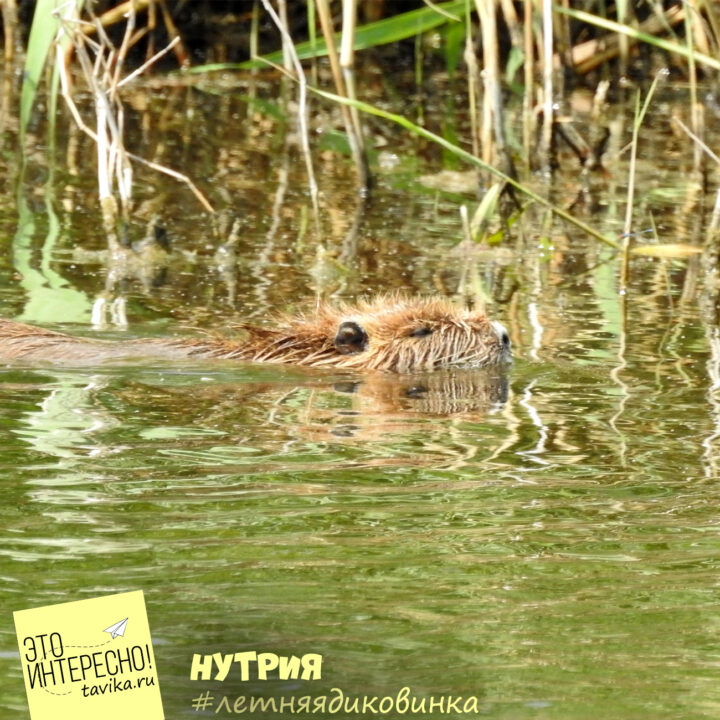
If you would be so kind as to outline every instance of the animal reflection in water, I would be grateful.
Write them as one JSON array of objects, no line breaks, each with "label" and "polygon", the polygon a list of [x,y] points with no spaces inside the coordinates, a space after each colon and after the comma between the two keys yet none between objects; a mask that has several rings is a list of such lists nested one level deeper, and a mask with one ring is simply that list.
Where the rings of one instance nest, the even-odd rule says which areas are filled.
[{"label": "animal reflection in water", "polygon": [[337,393],[352,394],[350,407],[344,410],[320,411],[316,406],[311,414],[316,431],[319,421],[327,422],[327,432],[335,437],[377,438],[385,435],[417,430],[415,426],[407,423],[414,418],[458,416],[480,420],[502,408],[508,400],[509,388],[507,375],[501,369],[477,369],[473,370],[447,370],[415,376],[377,376],[365,377],[359,382],[335,382],[332,389]]},{"label": "animal reflection in water", "polygon": [[319,441],[330,437],[368,439],[417,430],[411,421],[424,417],[458,416],[479,421],[501,409],[508,399],[508,377],[500,368],[489,369],[449,370],[410,375],[397,375],[374,373],[324,379],[311,370],[305,378],[290,381],[202,384],[192,387],[192,402],[188,402],[188,390],[184,387],[171,388],[134,382],[114,391],[134,416],[161,416],[165,424],[177,426],[205,426],[233,435],[244,436],[250,426],[256,432],[272,428],[272,437],[283,432]]},{"label": "animal reflection in water", "polygon": [[415,413],[431,415],[443,415],[463,413],[485,413],[503,405],[508,399],[508,376],[501,370],[478,369],[474,370],[447,370],[413,376],[369,376],[358,382],[338,382],[333,385],[335,391],[357,395],[359,409],[374,413]]}]

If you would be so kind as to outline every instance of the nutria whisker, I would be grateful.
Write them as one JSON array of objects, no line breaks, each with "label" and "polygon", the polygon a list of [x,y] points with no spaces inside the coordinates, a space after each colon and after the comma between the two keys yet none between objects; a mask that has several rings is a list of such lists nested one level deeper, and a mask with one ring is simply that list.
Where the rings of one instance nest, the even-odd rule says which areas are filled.
[{"label": "nutria whisker", "polygon": [[282,317],[274,329],[240,324],[241,337],[229,338],[208,335],[192,338],[143,339],[124,341],[108,341],[74,337],[53,331],[0,319],[0,361],[45,362],[66,365],[87,365],[110,360],[126,360],[139,357],[167,359],[180,358],[214,358],[355,370],[379,370],[400,373],[432,370],[446,367],[499,365],[511,361],[509,336],[502,326],[478,312],[458,309],[446,300],[416,298],[394,295],[383,295],[354,305],[321,305],[314,314]]}]

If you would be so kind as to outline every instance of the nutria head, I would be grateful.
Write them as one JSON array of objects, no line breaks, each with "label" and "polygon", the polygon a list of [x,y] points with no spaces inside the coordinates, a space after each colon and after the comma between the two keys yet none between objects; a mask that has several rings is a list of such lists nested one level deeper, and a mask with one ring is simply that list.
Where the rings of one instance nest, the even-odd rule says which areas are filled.
[{"label": "nutria head", "polygon": [[511,361],[511,351],[508,333],[500,323],[490,321],[482,313],[458,309],[446,300],[411,298],[396,296],[382,296],[356,305],[321,306],[314,315],[287,318],[278,330],[253,332],[253,328],[246,328],[251,332],[252,359],[322,367],[374,370],[408,373],[448,367],[476,367],[502,364]]}]

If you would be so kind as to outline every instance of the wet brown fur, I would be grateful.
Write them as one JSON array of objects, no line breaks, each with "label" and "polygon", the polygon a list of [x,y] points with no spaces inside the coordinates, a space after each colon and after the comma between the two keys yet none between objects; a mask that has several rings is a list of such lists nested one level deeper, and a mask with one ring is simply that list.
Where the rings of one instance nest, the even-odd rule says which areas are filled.
[{"label": "wet brown fur", "polygon": [[[194,338],[109,341],[80,338],[6,320],[0,320],[0,361],[34,361],[62,365],[86,365],[109,360],[139,357],[164,358],[218,358],[344,369],[377,370],[405,373],[457,366],[475,367],[502,364],[510,359],[509,343],[503,341],[488,319],[481,313],[459,310],[445,300],[381,296],[355,305],[323,305],[315,313],[282,318],[275,329],[242,324],[243,337],[239,339],[209,336]],[[339,346],[337,330],[345,325],[362,328],[365,340],[361,346]]]}]

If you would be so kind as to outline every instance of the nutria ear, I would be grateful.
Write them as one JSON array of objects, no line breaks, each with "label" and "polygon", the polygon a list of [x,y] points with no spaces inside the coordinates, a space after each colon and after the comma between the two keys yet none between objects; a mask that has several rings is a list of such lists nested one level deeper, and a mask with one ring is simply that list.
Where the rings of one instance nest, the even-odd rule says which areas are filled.
[{"label": "nutria ear", "polygon": [[341,322],[338,328],[334,341],[335,347],[338,352],[342,354],[353,354],[361,352],[366,349],[368,338],[367,334],[361,326],[355,322],[351,321]]},{"label": "nutria ear", "polygon": [[418,338],[420,337],[424,337],[433,333],[431,328],[424,326],[422,326],[415,329],[410,332],[410,336]]}]

